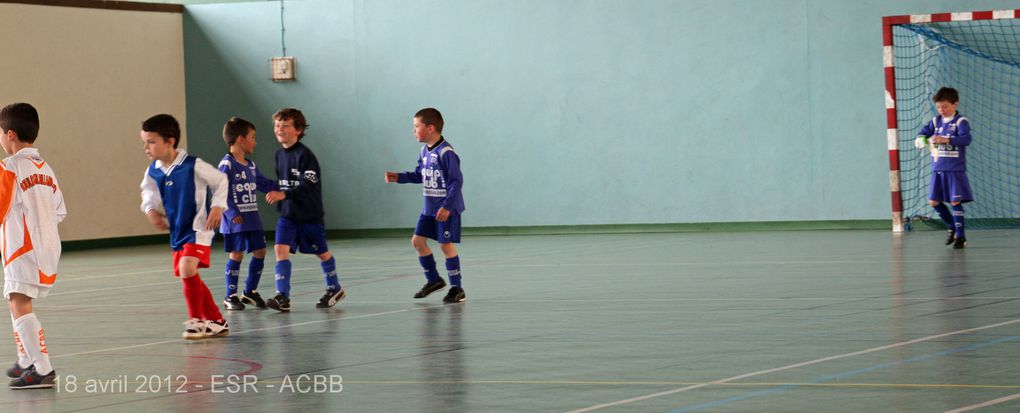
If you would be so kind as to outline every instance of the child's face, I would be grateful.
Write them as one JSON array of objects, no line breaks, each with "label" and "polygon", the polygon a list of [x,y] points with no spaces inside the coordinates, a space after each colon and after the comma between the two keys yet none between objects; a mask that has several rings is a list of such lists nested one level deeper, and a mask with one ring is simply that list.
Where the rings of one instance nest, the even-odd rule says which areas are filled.
[{"label": "child's face", "polygon": [[295,144],[298,140],[302,130],[295,128],[292,119],[286,120],[274,120],[274,132],[279,143],[285,147],[289,147]]},{"label": "child's face", "polygon": [[149,160],[159,160],[167,162],[173,148],[173,144],[169,139],[165,139],[159,134],[155,132],[150,132],[142,131],[140,135],[143,143],[143,148],[145,153]]},{"label": "child's face", "polygon": [[427,125],[422,122],[421,118],[415,117],[413,120],[413,131],[417,141],[420,142],[425,142],[429,140],[430,132],[434,130],[434,126]]},{"label": "child's face", "polygon": [[252,155],[254,151],[257,144],[256,141],[256,132],[254,129],[250,129],[247,135],[238,137],[236,143],[245,155]]},{"label": "child's face", "polygon": [[940,101],[935,104],[937,112],[944,117],[949,117],[953,116],[956,112],[957,107],[959,102],[953,103],[946,101]]}]

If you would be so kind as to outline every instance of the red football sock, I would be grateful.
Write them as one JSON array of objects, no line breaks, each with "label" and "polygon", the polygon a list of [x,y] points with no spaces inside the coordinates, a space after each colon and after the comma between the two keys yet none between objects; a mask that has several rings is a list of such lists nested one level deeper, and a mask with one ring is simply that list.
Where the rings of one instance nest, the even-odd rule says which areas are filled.
[{"label": "red football sock", "polygon": [[199,279],[200,287],[202,291],[202,307],[204,319],[209,320],[218,321],[223,319],[218,306],[206,284],[200,280],[198,273],[193,278]]},{"label": "red football sock", "polygon": [[190,277],[181,277],[183,288],[183,292],[185,299],[189,317],[191,319],[203,319],[203,302],[201,298],[202,288],[204,285],[197,275]]}]

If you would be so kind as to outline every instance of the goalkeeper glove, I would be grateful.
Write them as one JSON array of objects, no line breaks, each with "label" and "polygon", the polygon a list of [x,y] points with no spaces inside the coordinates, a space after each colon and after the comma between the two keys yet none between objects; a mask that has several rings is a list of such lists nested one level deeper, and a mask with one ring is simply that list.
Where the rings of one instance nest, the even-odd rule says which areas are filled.
[{"label": "goalkeeper glove", "polygon": [[917,149],[924,149],[928,147],[928,137],[924,136],[919,136],[915,139],[914,144]]}]

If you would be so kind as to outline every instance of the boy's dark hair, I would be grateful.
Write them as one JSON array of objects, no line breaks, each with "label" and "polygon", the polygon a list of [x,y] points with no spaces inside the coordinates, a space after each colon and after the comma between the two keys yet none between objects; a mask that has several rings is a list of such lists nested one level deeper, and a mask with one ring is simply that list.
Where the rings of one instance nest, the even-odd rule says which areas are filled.
[{"label": "boy's dark hair", "polygon": [[159,135],[166,141],[171,138],[174,138],[173,146],[176,150],[180,141],[181,132],[179,124],[174,117],[168,114],[159,114],[151,117],[144,121],[142,125],[142,131],[155,133]]},{"label": "boy's dark hair", "polygon": [[27,143],[34,143],[37,137],[40,123],[37,110],[31,105],[27,103],[14,103],[6,106],[0,110],[0,130],[4,131],[13,130],[17,135],[18,140]]},{"label": "boy's dark hair", "polygon": [[227,146],[231,146],[235,144],[238,137],[241,136],[245,136],[251,131],[256,129],[252,123],[244,119],[237,117],[231,117],[224,126],[223,131],[223,139]]},{"label": "boy's dark hair", "polygon": [[294,128],[302,130],[298,137],[299,141],[306,134],[304,133],[308,128],[308,124],[303,114],[299,109],[293,108],[284,108],[277,111],[273,116],[273,121],[283,121],[292,120]]},{"label": "boy's dark hair", "polygon": [[442,115],[437,109],[431,108],[420,109],[415,115],[414,118],[421,118],[421,122],[426,125],[433,125],[438,133],[442,133],[444,123]]},{"label": "boy's dark hair", "polygon": [[958,92],[956,89],[948,87],[943,87],[938,90],[932,99],[935,102],[945,101],[951,103],[957,103],[959,100]]}]

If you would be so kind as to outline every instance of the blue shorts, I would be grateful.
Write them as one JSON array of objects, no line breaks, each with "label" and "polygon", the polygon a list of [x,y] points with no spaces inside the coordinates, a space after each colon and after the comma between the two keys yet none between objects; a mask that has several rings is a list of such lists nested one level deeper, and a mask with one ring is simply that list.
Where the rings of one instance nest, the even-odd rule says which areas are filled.
[{"label": "blue shorts", "polygon": [[931,182],[929,196],[929,200],[945,202],[959,202],[966,203],[974,200],[967,176],[966,172],[934,171],[931,177]]},{"label": "blue shorts", "polygon": [[461,232],[461,216],[457,213],[451,212],[446,222],[437,222],[434,216],[425,215],[421,215],[415,228],[414,234],[420,236],[432,239],[444,244],[447,243],[459,243]]},{"label": "blue shorts", "polygon": [[328,248],[325,237],[325,226],[322,224],[298,224],[286,218],[280,218],[277,223],[275,243],[278,245],[289,245],[291,254],[299,251],[302,253],[320,255],[328,251]]},{"label": "blue shorts", "polygon": [[242,251],[250,253],[267,247],[264,231],[260,230],[252,230],[226,234],[222,234],[224,239],[224,252],[228,252]]}]

